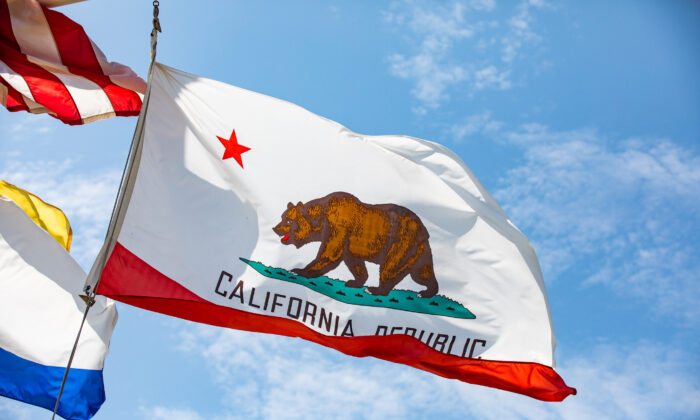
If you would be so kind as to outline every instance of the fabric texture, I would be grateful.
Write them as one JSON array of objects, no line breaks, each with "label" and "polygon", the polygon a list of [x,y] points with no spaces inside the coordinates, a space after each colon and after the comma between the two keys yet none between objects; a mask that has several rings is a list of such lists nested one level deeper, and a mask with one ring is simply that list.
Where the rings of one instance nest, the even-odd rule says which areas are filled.
[{"label": "fabric texture", "polygon": [[192,320],[232,328],[301,337],[355,356],[372,356],[408,365],[447,377],[508,390],[545,400],[560,400],[575,392],[554,372],[554,338],[543,278],[533,248],[457,155],[435,143],[403,136],[364,136],[287,102],[156,64],[153,69],[142,137],[137,136],[136,153],[112,227],[114,233],[103,248],[104,267],[94,266],[88,282],[93,285],[99,278],[98,293],[140,307]]}]

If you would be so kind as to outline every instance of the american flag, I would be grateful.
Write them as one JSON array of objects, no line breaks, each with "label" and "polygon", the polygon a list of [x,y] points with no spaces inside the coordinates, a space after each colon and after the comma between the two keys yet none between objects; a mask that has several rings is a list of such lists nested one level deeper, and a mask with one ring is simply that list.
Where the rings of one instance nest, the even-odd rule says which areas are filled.
[{"label": "american flag", "polygon": [[48,113],[67,124],[78,125],[115,116],[133,116],[139,113],[146,84],[132,69],[119,63],[109,62],[103,53],[91,40],[80,25],[58,12],[47,7],[68,3],[72,1],[45,1],[41,3],[34,0],[0,0],[0,102],[10,111],[28,111],[34,113]]}]

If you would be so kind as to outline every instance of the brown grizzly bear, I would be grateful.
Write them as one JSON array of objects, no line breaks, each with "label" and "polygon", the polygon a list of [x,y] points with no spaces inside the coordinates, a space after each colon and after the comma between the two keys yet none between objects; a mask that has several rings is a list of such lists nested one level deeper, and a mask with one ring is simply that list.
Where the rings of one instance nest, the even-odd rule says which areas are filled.
[{"label": "brown grizzly bear", "polygon": [[415,213],[403,207],[393,204],[372,205],[363,203],[353,195],[343,192],[334,192],[324,197],[295,205],[290,202],[282,215],[282,220],[273,230],[284,244],[293,244],[298,248],[310,242],[321,242],[318,254],[306,267],[292,270],[295,274],[309,278],[319,277],[336,268],[343,261],[355,278],[346,282],[347,287],[361,288],[369,278],[365,264],[367,261],[378,264],[380,273],[379,287],[367,287],[368,292],[375,295],[387,295],[405,276],[410,275],[415,282],[427,288],[418,294],[422,297],[433,297],[438,291],[438,284],[434,274],[431,249],[428,241],[429,235],[423,223]]}]

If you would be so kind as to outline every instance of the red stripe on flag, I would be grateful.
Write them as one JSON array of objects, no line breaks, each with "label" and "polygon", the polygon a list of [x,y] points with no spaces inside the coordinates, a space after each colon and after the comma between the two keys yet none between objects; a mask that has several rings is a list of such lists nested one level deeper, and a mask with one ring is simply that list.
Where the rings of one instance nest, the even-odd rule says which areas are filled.
[{"label": "red stripe on flag", "polygon": [[23,96],[7,82],[6,83],[4,79],[0,78],[0,82],[7,90],[7,99],[5,105],[9,112],[24,111],[29,111],[29,108],[24,101]]},{"label": "red stripe on flag", "polygon": [[82,120],[73,98],[62,82],[52,73],[29,61],[26,56],[22,54],[12,29],[11,20],[7,0],[0,0],[0,58],[14,71],[24,78],[36,102],[48,109],[51,115],[68,124],[82,124]]},{"label": "red stripe on flag", "polygon": [[89,38],[81,25],[71,20],[61,13],[54,11],[42,6],[43,11],[57,46],[63,64],[68,68],[71,73],[84,77],[101,87],[109,99],[117,115],[125,115],[124,112],[131,113],[127,115],[138,115],[141,107],[141,100],[136,92],[116,85],[104,74],[93,49]]},{"label": "red stripe on flag", "polygon": [[152,267],[121,245],[117,243],[106,265],[97,289],[98,293],[137,307],[201,323],[242,330],[302,338],[337,350],[349,355],[359,357],[371,356],[389,361],[408,365],[444,377],[519,393],[545,401],[561,401],[569,395],[576,394],[576,389],[567,386],[561,377],[550,367],[535,363],[497,361],[463,358],[438,352],[415,338],[404,335],[347,337],[328,336],[321,334],[294,320],[251,313],[217,305],[204,300]]},{"label": "red stripe on flag", "polygon": [[12,30],[11,21],[7,0],[0,0],[0,47],[4,47],[18,51],[20,51],[19,45]]}]

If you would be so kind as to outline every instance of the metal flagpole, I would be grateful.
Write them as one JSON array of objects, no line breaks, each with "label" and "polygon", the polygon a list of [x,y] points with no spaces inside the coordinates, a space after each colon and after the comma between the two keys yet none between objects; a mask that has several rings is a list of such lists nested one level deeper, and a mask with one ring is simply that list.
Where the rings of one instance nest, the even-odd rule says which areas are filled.
[{"label": "metal flagpole", "polygon": [[88,314],[89,310],[95,301],[94,297],[94,293],[90,291],[90,287],[88,284],[84,289],[87,296],[86,300],[86,308],[76,338],[74,345],[71,352],[65,372],[63,377],[62,382],[56,402],[52,417],[52,420],[55,419],[56,414],[66,381],[77,347],[82,330]]},{"label": "metal flagpole", "polygon": [[[159,19],[159,0],[153,0],[153,28],[150,35],[151,43],[151,58],[148,73],[148,84],[142,105],[143,110],[139,117],[134,137],[131,144],[129,152],[129,156],[125,165],[120,183],[119,190],[121,192],[125,182],[132,167],[134,162],[134,157],[137,147],[135,147],[136,141],[141,139],[141,134],[143,130],[143,120],[145,120],[146,111],[150,89],[150,79],[153,65],[155,61],[158,32],[162,32]],[[81,296],[86,303],[86,307],[64,374],[53,412],[51,420],[55,420],[60,401],[77,348],[82,330],[87,318],[90,309],[95,302],[96,291],[99,280],[99,276],[93,288],[89,283],[84,286],[85,296]],[[120,213],[123,196],[121,193],[115,202],[112,212],[112,219],[106,237],[105,243],[112,241],[114,234],[114,225],[115,217]],[[100,273],[104,266],[107,252],[101,252]]]}]

